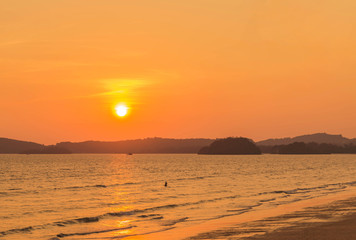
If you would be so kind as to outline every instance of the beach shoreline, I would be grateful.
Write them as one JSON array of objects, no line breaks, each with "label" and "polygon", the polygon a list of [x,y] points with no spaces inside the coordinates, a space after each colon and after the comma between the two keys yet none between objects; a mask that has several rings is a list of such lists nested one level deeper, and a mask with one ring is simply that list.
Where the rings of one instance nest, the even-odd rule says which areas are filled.
[{"label": "beach shoreline", "polygon": [[236,240],[240,239],[249,240],[278,240],[282,239],[295,240],[320,239],[331,240],[356,239],[356,189],[353,188],[347,191],[340,192],[317,198],[304,200],[276,207],[234,216],[226,217],[220,219],[212,220],[196,225],[173,229],[162,232],[124,238],[126,240],[147,240],[160,239],[183,240],[222,239]]},{"label": "beach shoreline", "polygon": [[284,239],[293,240],[345,240],[356,239],[356,215],[354,212],[352,215],[346,216],[342,218],[338,221],[324,222],[308,224],[300,224],[299,226],[295,226],[281,229],[259,236],[244,238],[246,240],[286,240]]},{"label": "beach shoreline", "polygon": [[283,239],[294,240],[309,240],[313,239],[324,240],[337,240],[356,239],[356,196],[348,199],[335,201],[325,205],[308,208],[303,211],[299,211],[289,215],[283,215],[274,219],[272,218],[265,220],[270,221],[276,220],[279,218],[284,218],[287,220],[300,218],[309,219],[311,221],[304,221],[296,222],[288,227],[278,229],[274,231],[268,232],[262,235],[245,238],[247,240],[279,240]]}]

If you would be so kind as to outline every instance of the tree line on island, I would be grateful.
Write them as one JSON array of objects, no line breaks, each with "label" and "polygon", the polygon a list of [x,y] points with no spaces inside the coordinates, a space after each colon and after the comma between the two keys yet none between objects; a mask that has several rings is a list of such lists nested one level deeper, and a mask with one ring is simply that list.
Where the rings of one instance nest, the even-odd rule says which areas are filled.
[{"label": "tree line on island", "polygon": [[204,147],[199,150],[198,154],[204,154],[225,155],[232,155],[239,154],[244,155],[257,154],[261,154],[261,151],[255,143],[251,140],[246,138],[240,137],[236,138],[231,137],[223,139],[219,139],[215,141],[208,146]]},{"label": "tree line on island", "polygon": [[107,142],[100,141],[72,142],[63,142],[52,145],[46,145],[4,138],[0,138],[0,153],[46,154],[88,153],[188,153],[211,154],[259,154],[263,153],[276,154],[311,154],[356,153],[356,139],[349,139],[339,135],[332,135],[324,133],[305,135],[292,138],[271,139],[255,142],[250,139],[239,137],[233,137],[222,139],[180,139],[152,138]]},{"label": "tree line on island", "polygon": [[54,145],[50,145],[48,146],[42,146],[41,148],[37,149],[31,149],[22,151],[21,154],[68,154],[73,153],[67,149],[63,148]]},{"label": "tree line on island", "polygon": [[277,145],[267,146],[263,145],[257,146],[252,140],[245,138],[240,137],[238,138],[229,138],[217,140],[207,147],[203,147],[197,154],[221,154],[219,155],[228,154],[243,154],[241,155],[256,154],[266,153],[273,154],[336,154],[347,153],[352,154],[356,153],[356,145],[352,144],[338,145],[326,143],[318,143],[312,142],[308,143],[302,142],[294,142],[289,144],[283,145]]},{"label": "tree line on island", "polygon": [[285,145],[267,146],[259,146],[261,150],[263,153],[278,154],[335,154],[348,153],[352,154],[356,153],[356,145],[351,144],[347,145],[340,146],[332,144],[322,143],[321,144],[313,142],[308,143],[300,142],[296,142],[289,144]]}]

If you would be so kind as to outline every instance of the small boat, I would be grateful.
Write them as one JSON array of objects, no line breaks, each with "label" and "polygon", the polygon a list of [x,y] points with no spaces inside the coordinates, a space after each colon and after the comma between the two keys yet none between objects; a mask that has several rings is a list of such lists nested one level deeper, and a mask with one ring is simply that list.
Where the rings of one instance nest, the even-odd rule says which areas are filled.
[{"label": "small boat", "polygon": [[133,153],[127,153],[127,155],[133,155]]}]

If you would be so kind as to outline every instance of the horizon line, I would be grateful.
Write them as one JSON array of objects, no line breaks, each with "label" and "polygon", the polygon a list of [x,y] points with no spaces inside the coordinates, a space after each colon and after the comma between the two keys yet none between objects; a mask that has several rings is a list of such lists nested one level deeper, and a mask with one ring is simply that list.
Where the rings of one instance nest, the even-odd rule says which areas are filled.
[{"label": "horizon line", "polygon": [[24,142],[29,142],[47,146],[55,145],[61,143],[73,143],[94,142],[111,142],[132,141],[138,140],[153,139],[161,139],[182,140],[191,140],[195,139],[212,140],[222,139],[232,137],[244,137],[250,139],[256,143],[268,140],[273,140],[293,138],[297,137],[315,135],[319,134],[323,134],[335,136],[340,136],[349,140],[356,139],[355,137],[351,137],[351,138],[346,137],[345,138],[343,134],[332,134],[325,132],[317,132],[315,133],[303,134],[291,137],[279,137],[275,138],[271,137],[256,141],[253,139],[248,137],[242,136],[232,136],[232,135],[224,137],[193,137],[182,138],[166,137],[160,137],[156,136],[152,137],[134,138],[130,139],[112,140],[94,140],[72,141],[68,140],[64,141],[59,141],[53,144],[45,144],[30,140],[21,140],[13,138],[4,137],[0,137],[0,139],[6,139]]}]

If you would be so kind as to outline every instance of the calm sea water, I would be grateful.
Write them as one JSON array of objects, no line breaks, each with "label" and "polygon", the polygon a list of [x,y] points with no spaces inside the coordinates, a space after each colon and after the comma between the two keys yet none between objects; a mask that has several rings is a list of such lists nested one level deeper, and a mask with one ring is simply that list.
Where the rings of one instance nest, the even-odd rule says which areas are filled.
[{"label": "calm sea water", "polygon": [[[65,239],[119,239],[126,236],[138,235],[191,225],[223,217],[272,207],[283,204],[346,190],[356,185],[356,155],[276,155],[240,156],[163,155],[74,155],[0,155],[0,239],[49,239],[57,237]],[[166,180],[169,186],[163,186]]]}]

